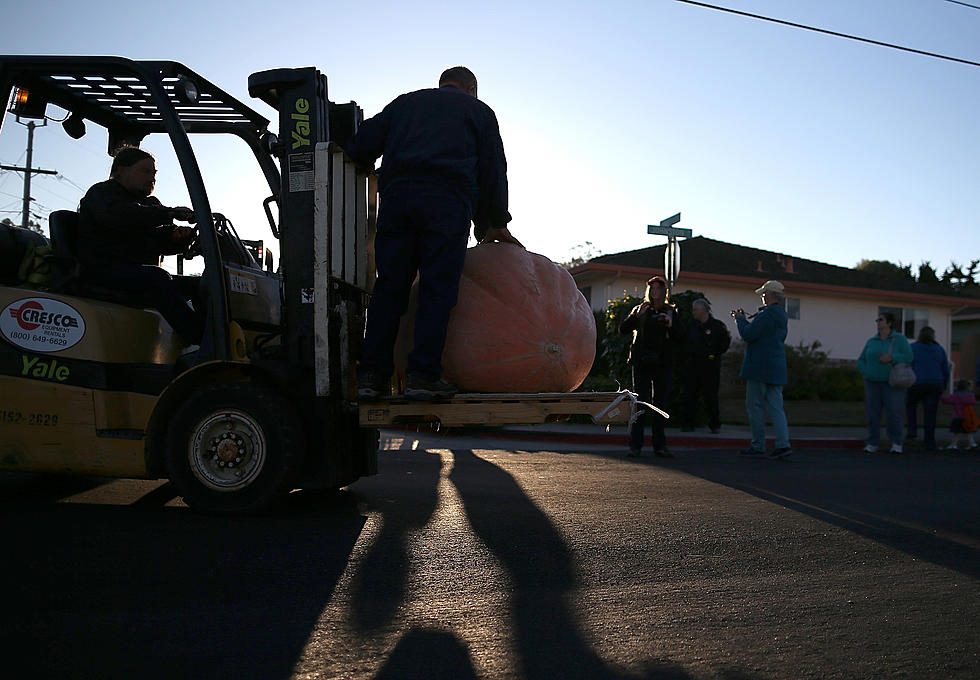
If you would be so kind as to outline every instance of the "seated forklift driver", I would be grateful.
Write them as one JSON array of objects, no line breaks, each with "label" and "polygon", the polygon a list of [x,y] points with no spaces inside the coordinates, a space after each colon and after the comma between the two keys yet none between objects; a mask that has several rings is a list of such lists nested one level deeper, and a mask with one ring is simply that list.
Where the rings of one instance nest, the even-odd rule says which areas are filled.
[{"label": "seated forklift driver", "polygon": [[133,303],[157,309],[187,345],[199,344],[203,333],[201,315],[186,304],[188,299],[194,300],[196,309],[201,310],[196,276],[174,279],[160,265],[160,255],[184,253],[194,240],[194,231],[191,227],[173,225],[172,220],[191,221],[194,213],[187,207],[165,207],[152,194],[155,184],[156,169],[154,156],[136,147],[124,147],[115,154],[108,180],[93,185],[81,200],[79,206],[78,254],[82,281],[95,285],[117,289],[127,295]]}]

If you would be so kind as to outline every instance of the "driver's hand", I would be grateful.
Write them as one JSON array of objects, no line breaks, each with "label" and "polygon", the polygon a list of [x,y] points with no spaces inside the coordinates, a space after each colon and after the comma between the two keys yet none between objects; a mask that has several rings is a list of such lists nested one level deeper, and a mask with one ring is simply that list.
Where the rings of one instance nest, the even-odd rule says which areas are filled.
[{"label": "driver's hand", "polygon": [[193,239],[195,230],[194,228],[185,226],[179,226],[174,228],[171,234],[171,239],[176,242],[189,241]]},{"label": "driver's hand", "polygon": [[194,222],[194,211],[187,207],[175,207],[171,209],[171,217],[176,220],[186,222]]}]

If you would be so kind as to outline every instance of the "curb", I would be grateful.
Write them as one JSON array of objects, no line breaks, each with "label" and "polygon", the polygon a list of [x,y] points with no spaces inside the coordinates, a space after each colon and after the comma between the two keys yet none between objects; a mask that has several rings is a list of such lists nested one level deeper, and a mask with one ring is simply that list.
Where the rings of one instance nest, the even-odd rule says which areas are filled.
[{"label": "curb", "polygon": [[[551,441],[567,443],[596,444],[607,444],[613,447],[626,447],[626,434],[546,432],[508,429],[453,429],[442,432],[478,438],[523,441]],[[748,439],[744,437],[695,436],[667,437],[671,448],[741,449],[747,445]],[[843,437],[819,437],[791,438],[791,445],[793,449],[850,448],[862,449],[865,443],[862,439]],[[391,426],[382,429],[401,431],[420,431],[416,426]],[[652,446],[652,442],[648,436],[644,442],[644,446]]]}]

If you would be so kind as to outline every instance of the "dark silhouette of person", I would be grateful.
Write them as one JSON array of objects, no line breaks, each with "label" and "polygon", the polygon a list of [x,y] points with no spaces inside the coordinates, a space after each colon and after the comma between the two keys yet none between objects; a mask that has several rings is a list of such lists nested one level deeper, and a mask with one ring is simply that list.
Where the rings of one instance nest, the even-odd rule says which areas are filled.
[{"label": "dark silhouette of person", "polygon": [[381,199],[375,241],[376,279],[368,311],[364,347],[359,367],[359,398],[371,399],[388,394],[393,370],[393,349],[401,316],[406,310],[413,281],[419,276],[419,302],[414,331],[414,347],[408,358],[405,397],[425,400],[451,396],[459,390],[442,378],[441,358],[451,311],[456,303],[471,221],[476,225],[475,234],[479,241],[499,240],[521,245],[509,232],[508,192],[505,155],[494,110],[477,99],[477,78],[465,67],[453,67],[441,74],[438,88],[425,89],[401,95],[361,126],[346,151],[361,165],[371,165],[382,155],[379,183]]},{"label": "dark silhouette of person", "polygon": [[125,294],[131,303],[156,308],[187,345],[199,344],[203,331],[202,315],[188,306],[187,299],[198,299],[196,277],[187,277],[179,282],[159,266],[161,255],[185,252],[194,240],[192,227],[174,225],[172,220],[193,221],[193,211],[185,207],[167,207],[151,195],[155,187],[156,165],[153,155],[136,147],[124,147],[116,153],[110,171],[110,178],[90,187],[79,203],[78,254],[83,282],[115,289]]}]

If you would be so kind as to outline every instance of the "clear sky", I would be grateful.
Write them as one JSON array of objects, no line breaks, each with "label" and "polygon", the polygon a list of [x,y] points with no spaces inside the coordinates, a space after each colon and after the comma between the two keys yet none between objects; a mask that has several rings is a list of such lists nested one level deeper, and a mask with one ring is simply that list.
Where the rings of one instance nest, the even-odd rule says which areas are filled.
[{"label": "clear sky", "polygon": [[[172,1],[164,4],[91,1],[38,0],[32,3],[6,3],[0,13],[3,52],[34,54],[105,54],[181,61],[272,119],[273,111],[247,94],[247,74],[271,68],[315,65],[328,76],[332,101],[357,101],[370,116],[401,92],[433,86],[443,68],[464,63],[479,76],[481,97],[497,112],[508,159],[513,232],[531,249],[561,262],[590,241],[595,253],[613,253],[664,243],[664,237],[646,235],[646,227],[678,212],[694,234],[845,266],[867,257],[914,265],[929,260],[940,272],[951,262],[980,258],[980,67],[949,62],[664,0],[594,2],[501,0],[491,3],[398,2],[288,3]],[[716,0],[721,6],[980,62],[980,10],[944,0]],[[92,132],[76,144],[55,123],[35,133],[34,166],[58,170],[63,177],[34,177],[36,212],[75,206],[85,187],[107,176],[106,139]],[[241,143],[212,141],[198,152],[214,209],[229,215],[244,238],[269,238],[260,202],[267,192]],[[158,197],[168,205],[188,202],[165,139],[144,144],[159,157]],[[26,130],[7,117],[0,142],[0,162],[23,164]],[[22,179],[7,171],[0,181],[0,216],[19,222]]]}]

